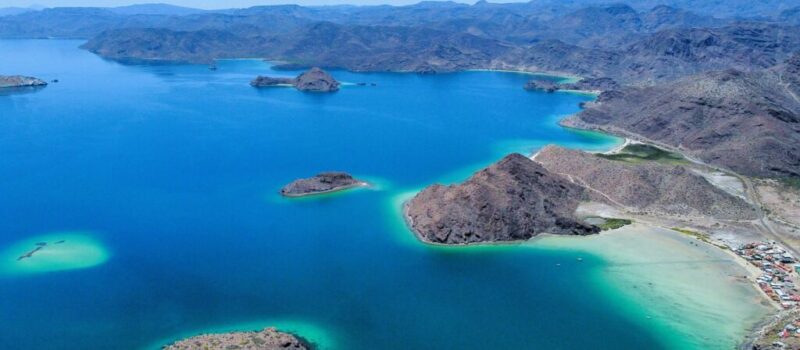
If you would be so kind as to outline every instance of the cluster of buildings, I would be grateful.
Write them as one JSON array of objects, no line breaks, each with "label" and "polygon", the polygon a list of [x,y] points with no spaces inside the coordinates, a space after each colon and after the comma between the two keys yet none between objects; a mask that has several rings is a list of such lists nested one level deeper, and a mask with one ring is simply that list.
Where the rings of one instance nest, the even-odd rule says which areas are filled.
[{"label": "cluster of buildings", "polygon": [[794,318],[789,320],[778,333],[779,338],[787,338],[791,336],[800,337],[800,318]]},{"label": "cluster of buildings", "polygon": [[746,244],[735,250],[736,253],[760,269],[763,273],[757,278],[757,283],[764,293],[777,302],[785,309],[789,309],[797,307],[800,302],[800,292],[795,284],[795,278],[800,267],[798,260],[793,257],[791,253],[774,242],[754,242]]}]

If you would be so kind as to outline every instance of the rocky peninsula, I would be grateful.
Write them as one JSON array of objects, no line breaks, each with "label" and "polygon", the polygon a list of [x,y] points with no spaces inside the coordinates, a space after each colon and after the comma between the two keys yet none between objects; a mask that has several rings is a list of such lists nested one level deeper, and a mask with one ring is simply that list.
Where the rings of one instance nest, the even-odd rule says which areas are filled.
[{"label": "rocky peninsula", "polygon": [[249,350],[307,350],[312,348],[303,341],[294,335],[278,331],[274,328],[265,328],[264,330],[255,332],[234,332],[230,333],[201,335],[185,339],[163,347],[164,350],[228,350],[232,349]]},{"label": "rocky peninsula", "polygon": [[340,83],[329,74],[321,69],[314,67],[294,78],[278,78],[263,76],[259,76],[250,83],[253,87],[292,86],[301,91],[320,92],[334,92],[339,90]]},{"label": "rocky peninsula", "polygon": [[584,190],[564,177],[553,173],[526,157],[516,153],[507,156],[495,164],[478,172],[462,184],[450,186],[434,185],[428,187],[405,204],[405,216],[411,228],[421,240],[431,243],[448,244],[462,244],[526,240],[543,233],[571,235],[586,235],[598,233],[601,228],[581,222],[574,214],[580,202],[589,198]]},{"label": "rocky peninsula", "polygon": [[6,76],[0,75],[0,88],[8,88],[29,87],[46,86],[47,82],[37,78],[17,75],[13,76]]},{"label": "rocky peninsula", "polygon": [[281,195],[288,197],[299,197],[334,192],[348,189],[360,186],[367,186],[366,182],[356,179],[349,174],[342,172],[324,172],[310,178],[300,179],[294,181],[283,187],[280,191]]}]

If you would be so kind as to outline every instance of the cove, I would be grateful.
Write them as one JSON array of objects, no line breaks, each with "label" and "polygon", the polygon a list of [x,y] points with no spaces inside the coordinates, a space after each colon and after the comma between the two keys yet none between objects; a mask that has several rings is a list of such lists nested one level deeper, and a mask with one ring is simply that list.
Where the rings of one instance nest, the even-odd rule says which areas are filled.
[{"label": "cove", "polygon": [[[608,290],[619,290],[612,280],[598,279],[596,270],[609,262],[603,254],[581,253],[583,263],[563,264],[577,257],[572,249],[532,249],[526,246],[492,246],[457,249],[421,245],[403,228],[395,205],[400,197],[434,182],[455,182],[512,151],[527,153],[549,143],[600,151],[620,142],[616,138],[560,128],[556,120],[579,110],[579,103],[592,98],[586,95],[527,92],[521,88],[530,75],[501,72],[470,72],[429,76],[407,74],[331,72],[344,83],[368,82],[377,86],[345,86],[336,94],[308,94],[289,89],[252,89],[247,82],[257,75],[294,75],[298,72],[272,72],[268,63],[257,60],[220,60],[215,71],[199,65],[123,65],[101,59],[77,48],[81,41],[21,40],[0,42],[5,72],[32,75],[58,82],[31,93],[0,96],[0,194],[0,249],[34,237],[30,232],[52,232],[77,227],[104,233],[103,244],[114,256],[93,268],[0,278],[0,348],[146,349],[196,333],[275,325],[303,333],[326,349],[644,348],[669,348],[659,330],[626,312],[619,305],[640,305],[610,297]],[[282,200],[275,194],[288,181],[327,170],[344,170],[380,186],[306,200]]]}]

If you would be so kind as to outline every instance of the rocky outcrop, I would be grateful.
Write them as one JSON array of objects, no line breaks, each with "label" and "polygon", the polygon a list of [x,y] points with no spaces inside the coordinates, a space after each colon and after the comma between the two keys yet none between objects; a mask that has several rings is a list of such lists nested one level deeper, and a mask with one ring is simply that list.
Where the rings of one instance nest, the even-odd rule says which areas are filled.
[{"label": "rocky outcrop", "polygon": [[185,339],[163,347],[164,350],[193,350],[197,349],[220,350],[238,349],[245,350],[306,350],[311,348],[307,344],[293,335],[277,331],[275,328],[268,328],[257,332],[234,332],[230,333],[201,335]]},{"label": "rocky outcrop", "polygon": [[586,224],[577,219],[574,214],[580,201],[588,198],[583,189],[561,176],[552,173],[528,158],[519,154],[512,154],[489,167],[478,172],[462,184],[450,186],[434,185],[428,187],[405,204],[405,215],[411,228],[421,240],[432,243],[449,244],[462,244],[526,240],[543,233],[574,235],[586,235],[600,232],[598,227]]},{"label": "rocky outcrop", "polygon": [[310,178],[296,180],[283,187],[280,192],[283,196],[292,197],[296,197],[327,193],[343,190],[359,186],[365,186],[366,182],[361,181],[346,173],[340,172],[324,172]]},{"label": "rocky outcrop", "polygon": [[33,77],[21,76],[18,75],[14,76],[4,76],[0,75],[0,88],[30,87],[43,86],[48,84],[44,81]]},{"label": "rocky outcrop", "polygon": [[544,91],[550,93],[560,90],[559,84],[553,81],[549,80],[538,79],[534,79],[529,81],[525,84],[524,89],[529,90]]},{"label": "rocky outcrop", "polygon": [[594,154],[555,146],[547,146],[538,152],[534,159],[552,173],[566,174],[577,183],[587,188],[594,200],[623,206],[630,211],[662,215],[695,217],[706,216],[724,220],[751,220],[757,218],[756,210],[741,198],[732,195],[708,182],[703,176],[684,165],[664,163],[653,161],[624,161],[607,159]]},{"label": "rocky outcrop", "polygon": [[610,78],[603,77],[601,78],[585,78],[573,83],[560,84],[559,87],[562,90],[568,90],[587,91],[598,92],[615,90],[620,88],[620,86],[615,80]]},{"label": "rocky outcrop", "polygon": [[250,83],[255,87],[262,87],[283,86],[290,85],[301,91],[322,92],[331,92],[338,91],[340,83],[334,79],[331,75],[319,68],[314,67],[294,78],[276,78],[264,76],[259,76]]},{"label": "rocky outcrop", "polygon": [[700,74],[662,85],[642,88],[632,87],[602,93],[595,102],[584,104],[588,108],[576,115],[561,122],[568,126],[601,130],[651,140],[677,148],[708,163],[724,167],[744,175],[766,177],[800,177],[800,101],[797,96],[800,91],[800,59],[796,56],[783,64],[771,69],[754,72],[729,70]]},{"label": "rocky outcrop", "polygon": [[299,90],[304,91],[327,92],[337,91],[339,89],[340,83],[334,79],[331,75],[319,68],[315,67],[299,75],[295,80],[294,86]]},{"label": "rocky outcrop", "polygon": [[610,78],[585,78],[573,83],[558,83],[550,80],[536,79],[528,81],[524,87],[527,90],[534,90],[545,91],[549,93],[561,90],[593,92],[598,92],[614,90],[620,88],[620,85],[614,80]]},{"label": "rocky outcrop", "polygon": [[294,86],[296,79],[294,78],[269,77],[269,76],[259,76],[251,82],[251,85],[255,87],[261,87],[284,86]]}]

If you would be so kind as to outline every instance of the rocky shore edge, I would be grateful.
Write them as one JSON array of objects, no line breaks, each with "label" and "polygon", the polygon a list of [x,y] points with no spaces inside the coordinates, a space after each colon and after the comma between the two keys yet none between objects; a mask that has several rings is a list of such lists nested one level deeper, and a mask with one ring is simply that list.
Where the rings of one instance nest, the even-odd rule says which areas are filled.
[{"label": "rocky shore edge", "polygon": [[43,80],[33,77],[17,75],[10,76],[6,76],[0,75],[0,88],[10,88],[33,87],[39,87],[46,86],[48,83]]},{"label": "rocky shore edge", "polygon": [[281,195],[287,197],[303,197],[330,193],[342,191],[358,187],[368,186],[369,183],[355,178],[350,174],[343,172],[324,172],[309,178],[299,179],[295,180],[283,187],[280,191]]},{"label": "rocky shore edge", "polygon": [[[615,206],[614,198],[607,198],[600,209],[607,214],[608,208],[613,213],[659,227],[671,228],[722,249],[733,249],[741,244],[743,240],[756,240],[760,238],[777,239],[771,225],[779,221],[770,218],[771,206],[760,199],[761,192],[751,182],[760,180],[749,177],[729,168],[707,163],[683,149],[610,125],[603,127],[584,121],[579,117],[590,113],[586,109],[601,106],[608,101],[617,101],[625,92],[612,79],[592,78],[570,83],[559,83],[553,80],[533,79],[526,84],[525,89],[549,92],[564,91],[590,92],[599,95],[596,100],[581,105],[583,111],[576,115],[563,119],[559,124],[565,127],[599,132],[621,136],[634,140],[636,144],[661,149],[666,153],[678,154],[684,164],[671,164],[675,159],[667,159],[664,164],[639,169],[633,164],[627,164],[624,171],[647,178],[655,170],[673,169],[671,174],[658,180],[670,180],[664,183],[691,183],[690,188],[706,195],[688,207],[670,207],[670,203],[652,197],[646,207],[641,207],[636,199],[627,192],[623,198],[626,205]],[[433,240],[419,229],[418,218],[413,216],[413,202],[417,197],[403,204],[403,216],[408,226],[418,239],[426,243],[447,245],[470,244],[470,242],[450,242]],[[729,193],[723,184],[712,179],[718,176],[726,177],[741,184],[741,193]],[[757,335],[750,335],[743,343],[743,349],[778,349],[780,344],[755,344],[751,341]],[[587,188],[594,202],[604,202],[596,191],[569,173],[558,173]],[[666,208],[680,209],[667,219],[659,218],[656,214]],[[674,190],[680,186],[666,186],[662,198],[676,199]],[[546,167],[552,171],[559,171],[561,165],[554,156]],[[456,203],[472,196],[464,193],[461,197],[451,195],[448,200]],[[449,214],[443,215],[431,212],[429,207],[425,215],[434,218],[446,218]],[[447,231],[446,225],[441,221],[436,223],[434,231]],[[734,258],[741,266],[747,266],[748,262],[733,253]],[[734,205],[729,208],[710,200],[715,198]],[[515,242],[515,239],[497,241],[489,240],[477,243]],[[627,142],[613,153],[617,153],[633,143]],[[583,173],[585,179],[597,180],[589,174]],[[751,280],[755,288],[760,288],[756,281]],[[696,193],[680,193],[680,195],[693,195]],[[585,217],[585,211],[576,217]],[[692,229],[675,229],[685,226]],[[741,214],[741,221],[735,218]],[[477,207],[487,207],[486,203]],[[613,185],[613,180],[606,183]]]},{"label": "rocky shore edge", "polygon": [[228,350],[232,349],[251,350],[309,350],[314,349],[308,342],[297,336],[289,333],[279,331],[275,328],[269,327],[259,331],[231,332],[227,333],[209,334],[203,334],[184,339],[162,347],[163,350],[194,350],[198,349],[211,350]]},{"label": "rocky shore edge", "polygon": [[341,84],[328,73],[318,67],[314,67],[293,78],[288,78],[259,76],[250,82],[251,86],[259,88],[266,87],[291,86],[301,91],[316,92],[333,92],[338,91]]}]

